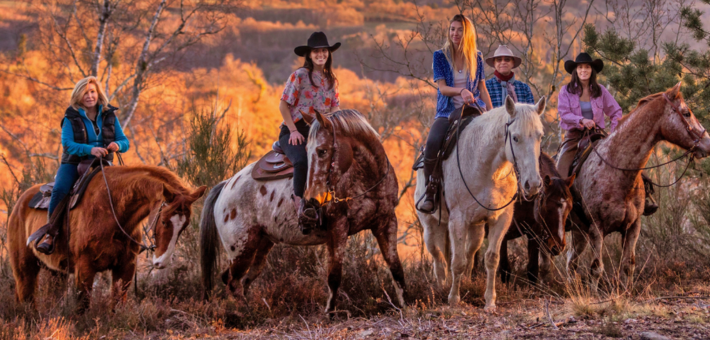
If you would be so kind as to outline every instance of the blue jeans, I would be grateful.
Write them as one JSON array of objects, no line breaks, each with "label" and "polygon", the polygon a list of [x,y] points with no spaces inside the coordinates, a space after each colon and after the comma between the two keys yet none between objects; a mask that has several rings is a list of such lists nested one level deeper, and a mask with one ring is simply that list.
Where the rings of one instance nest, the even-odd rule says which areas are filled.
[{"label": "blue jeans", "polygon": [[306,147],[310,126],[302,119],[295,123],[295,125],[299,133],[303,135],[304,141],[298,145],[292,145],[288,142],[291,134],[287,126],[284,123],[279,136],[279,142],[281,147],[286,155],[292,163],[294,167],[293,180],[293,185],[294,195],[303,198],[307,180],[308,162]]},{"label": "blue jeans", "polygon": [[68,195],[73,186],[78,179],[78,173],[77,169],[78,165],[74,164],[61,164],[58,170],[55,180],[55,184],[52,191],[49,207],[49,216],[51,216],[54,210],[62,199],[67,195]]}]

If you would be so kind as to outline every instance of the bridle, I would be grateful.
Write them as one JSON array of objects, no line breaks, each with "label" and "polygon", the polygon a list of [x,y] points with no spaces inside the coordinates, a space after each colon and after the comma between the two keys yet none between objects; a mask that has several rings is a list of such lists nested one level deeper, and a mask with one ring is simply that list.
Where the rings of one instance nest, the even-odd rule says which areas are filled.
[{"label": "bridle", "polygon": [[[384,175],[373,185],[362,193],[352,196],[339,197],[336,195],[335,188],[341,181],[333,182],[336,151],[338,148],[336,128],[334,123],[331,119],[332,135],[333,135],[332,152],[326,179],[326,194],[323,203],[313,199],[306,202],[301,218],[304,224],[315,224],[322,225],[323,214],[323,210],[327,205],[338,204],[342,202],[346,203],[355,199],[361,198],[379,186],[388,176],[391,165],[385,153],[387,163]],[[327,116],[326,118],[330,120]]]},{"label": "bridle", "polygon": [[[152,237],[147,236],[150,230],[155,228],[160,217],[163,207],[167,206],[167,202],[162,201],[155,218],[149,226],[144,226],[143,229],[149,244],[147,245],[138,241],[125,231],[118,219],[115,211],[111,193],[106,177],[102,157],[98,157],[102,175],[103,177],[107,192],[109,203],[114,220],[121,231],[129,240],[138,245],[140,248],[139,254],[147,250],[152,252],[156,248],[155,239],[155,231]],[[118,157],[121,165],[123,165],[123,162],[119,152],[117,152]]]},{"label": "bridle", "polygon": [[700,142],[706,131],[703,127],[702,131],[693,128],[691,124],[681,112],[680,107],[668,97],[666,93],[663,93],[662,96],[669,105],[670,105],[672,112],[676,113],[684,124],[685,124],[686,130],[694,141],[693,145],[680,156],[674,159],[654,166],[638,168],[634,169],[617,167],[613,165],[607,160],[600,155],[596,148],[597,144],[592,148],[595,153],[605,164],[614,169],[622,171],[640,171],[658,168],[677,161],[686,156],[691,155],[682,173],[673,183],[666,185],[662,185],[652,182],[649,183],[659,187],[669,187],[674,185],[680,181],[685,175],[690,164],[694,160],[694,156],[692,153]]},{"label": "bridle", "polygon": [[[456,157],[458,170],[462,181],[469,194],[479,206],[489,211],[496,211],[501,210],[507,207],[517,199],[519,195],[528,202],[530,199],[520,192],[522,192],[520,181],[520,175],[514,150],[512,144],[513,142],[509,128],[515,121],[515,117],[505,124],[505,144],[507,144],[510,139],[510,148],[513,160],[513,168],[518,184],[516,192],[507,204],[497,208],[490,208],[479,201],[472,192],[467,184],[460,165],[459,147],[460,133],[460,128],[461,124],[458,124],[456,134]],[[462,116],[465,106],[465,104],[462,108]]]}]

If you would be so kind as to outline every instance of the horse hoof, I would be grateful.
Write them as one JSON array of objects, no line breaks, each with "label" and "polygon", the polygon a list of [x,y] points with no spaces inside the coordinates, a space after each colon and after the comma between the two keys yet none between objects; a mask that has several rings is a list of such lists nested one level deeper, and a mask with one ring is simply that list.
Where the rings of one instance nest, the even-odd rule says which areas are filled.
[{"label": "horse hoof", "polygon": [[495,304],[491,304],[493,305],[485,306],[484,308],[484,312],[492,314],[496,313],[496,310],[497,308]]},{"label": "horse hoof", "polygon": [[456,297],[449,297],[448,301],[450,306],[457,306],[460,302],[460,297],[458,296],[454,296]]}]

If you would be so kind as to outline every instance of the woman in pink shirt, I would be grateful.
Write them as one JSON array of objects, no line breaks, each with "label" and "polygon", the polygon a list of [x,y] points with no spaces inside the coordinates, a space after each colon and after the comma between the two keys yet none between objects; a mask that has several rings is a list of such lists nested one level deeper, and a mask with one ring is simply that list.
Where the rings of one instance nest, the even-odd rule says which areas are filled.
[{"label": "woman in pink shirt", "polygon": [[609,116],[611,132],[618,126],[618,121],[622,116],[622,109],[613,97],[603,85],[597,84],[596,75],[603,70],[603,61],[599,59],[593,60],[588,53],[580,53],[574,61],[570,60],[565,62],[565,69],[572,77],[570,82],[560,90],[558,100],[558,111],[560,118],[560,127],[566,131],[565,138],[558,156],[557,168],[564,178],[570,177],[570,166],[577,151],[577,145],[585,130],[602,130],[606,127],[604,116]]}]

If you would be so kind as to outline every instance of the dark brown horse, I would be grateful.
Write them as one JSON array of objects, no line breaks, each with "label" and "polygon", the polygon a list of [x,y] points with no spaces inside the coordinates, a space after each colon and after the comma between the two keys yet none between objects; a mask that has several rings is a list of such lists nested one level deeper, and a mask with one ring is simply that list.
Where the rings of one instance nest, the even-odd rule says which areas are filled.
[{"label": "dark brown horse", "polygon": [[[318,114],[312,125],[308,141],[309,172],[304,201],[311,199],[323,205],[322,213],[326,228],[306,235],[301,234],[291,194],[293,186],[290,178],[268,181],[254,180],[250,175],[255,164],[249,165],[229,179],[214,187],[206,199],[202,215],[200,244],[203,282],[208,292],[212,287],[212,279],[220,240],[231,261],[230,266],[221,276],[231,295],[243,296],[264,267],[266,257],[275,243],[306,245],[327,244],[329,267],[328,282],[330,293],[325,311],[330,313],[335,307],[334,301],[341,281],[342,261],[348,236],[369,229],[377,239],[382,253],[392,272],[399,304],[404,304],[404,274],[396,249],[397,221],[394,209],[398,202],[398,183],[394,170],[388,160],[378,135],[361,114],[353,110],[342,110],[325,117]],[[333,187],[325,185],[328,178]]]},{"label": "dark brown horse", "polygon": [[613,232],[619,232],[622,237],[623,252],[620,264],[627,276],[627,284],[631,284],[635,267],[635,248],[641,229],[641,216],[644,210],[645,191],[640,169],[645,167],[656,145],[663,140],[678,146],[699,158],[707,156],[710,152],[710,137],[683,100],[679,84],[670,89],[641,99],[636,109],[623,118],[614,132],[599,143],[582,166],[574,185],[581,195],[582,203],[586,211],[586,222],[576,217],[576,211],[572,216],[579,228],[572,228],[572,246],[569,250],[567,266],[569,271],[576,271],[578,259],[589,242],[592,246],[594,258],[591,264],[592,287],[596,290],[603,271],[602,251],[604,237]]},{"label": "dark brown horse", "polygon": [[[503,283],[510,281],[511,268],[508,256],[507,242],[521,237],[525,235],[527,239],[528,262],[527,267],[527,277],[530,282],[535,283],[540,279],[546,278],[549,273],[550,257],[559,255],[566,248],[565,227],[565,222],[572,208],[573,201],[570,191],[574,178],[573,176],[566,180],[561,179],[553,161],[547,154],[541,153],[539,161],[541,175],[544,179],[543,184],[543,190],[531,200],[518,199],[515,204],[513,220],[510,225],[501,245],[501,259],[499,271]],[[476,252],[474,268],[478,268],[478,254]],[[540,257],[542,263],[538,262]]]},{"label": "dark brown horse", "polygon": [[307,200],[318,200],[321,204],[325,203],[323,211],[324,217],[327,222],[327,242],[329,253],[328,283],[330,291],[330,297],[325,311],[334,309],[334,300],[341,282],[342,264],[347,237],[363,230],[370,229],[377,240],[384,259],[390,268],[399,305],[404,306],[405,281],[403,269],[397,251],[397,218],[394,210],[398,202],[398,184],[396,176],[377,134],[360,113],[354,110],[343,110],[335,113],[326,118],[317,113],[317,121],[311,128],[308,145],[309,169],[307,187],[304,197]]},{"label": "dark brown horse", "polygon": [[162,267],[174,250],[178,237],[190,220],[192,203],[203,195],[205,186],[193,191],[187,188],[176,175],[163,168],[151,166],[117,166],[105,168],[105,173],[120,226],[116,224],[109,202],[107,189],[102,175],[98,174],[92,179],[82,200],[69,214],[69,225],[64,225],[53,254],[47,255],[37,252],[32,245],[27,245],[27,237],[47,222],[47,211],[29,208],[29,201],[38,192],[40,185],[35,185],[22,194],[10,215],[8,229],[8,239],[11,263],[16,284],[16,296],[19,302],[32,301],[40,269],[44,267],[56,272],[73,273],[80,296],[79,311],[85,310],[89,305],[95,275],[99,272],[110,270],[112,274],[112,295],[115,303],[126,298],[127,289],[131,283],[136,269],[136,258],[140,249],[139,243],[142,237],[141,222],[148,217],[151,222],[158,218],[160,223],[155,223],[155,256],[153,261],[154,267]]}]

